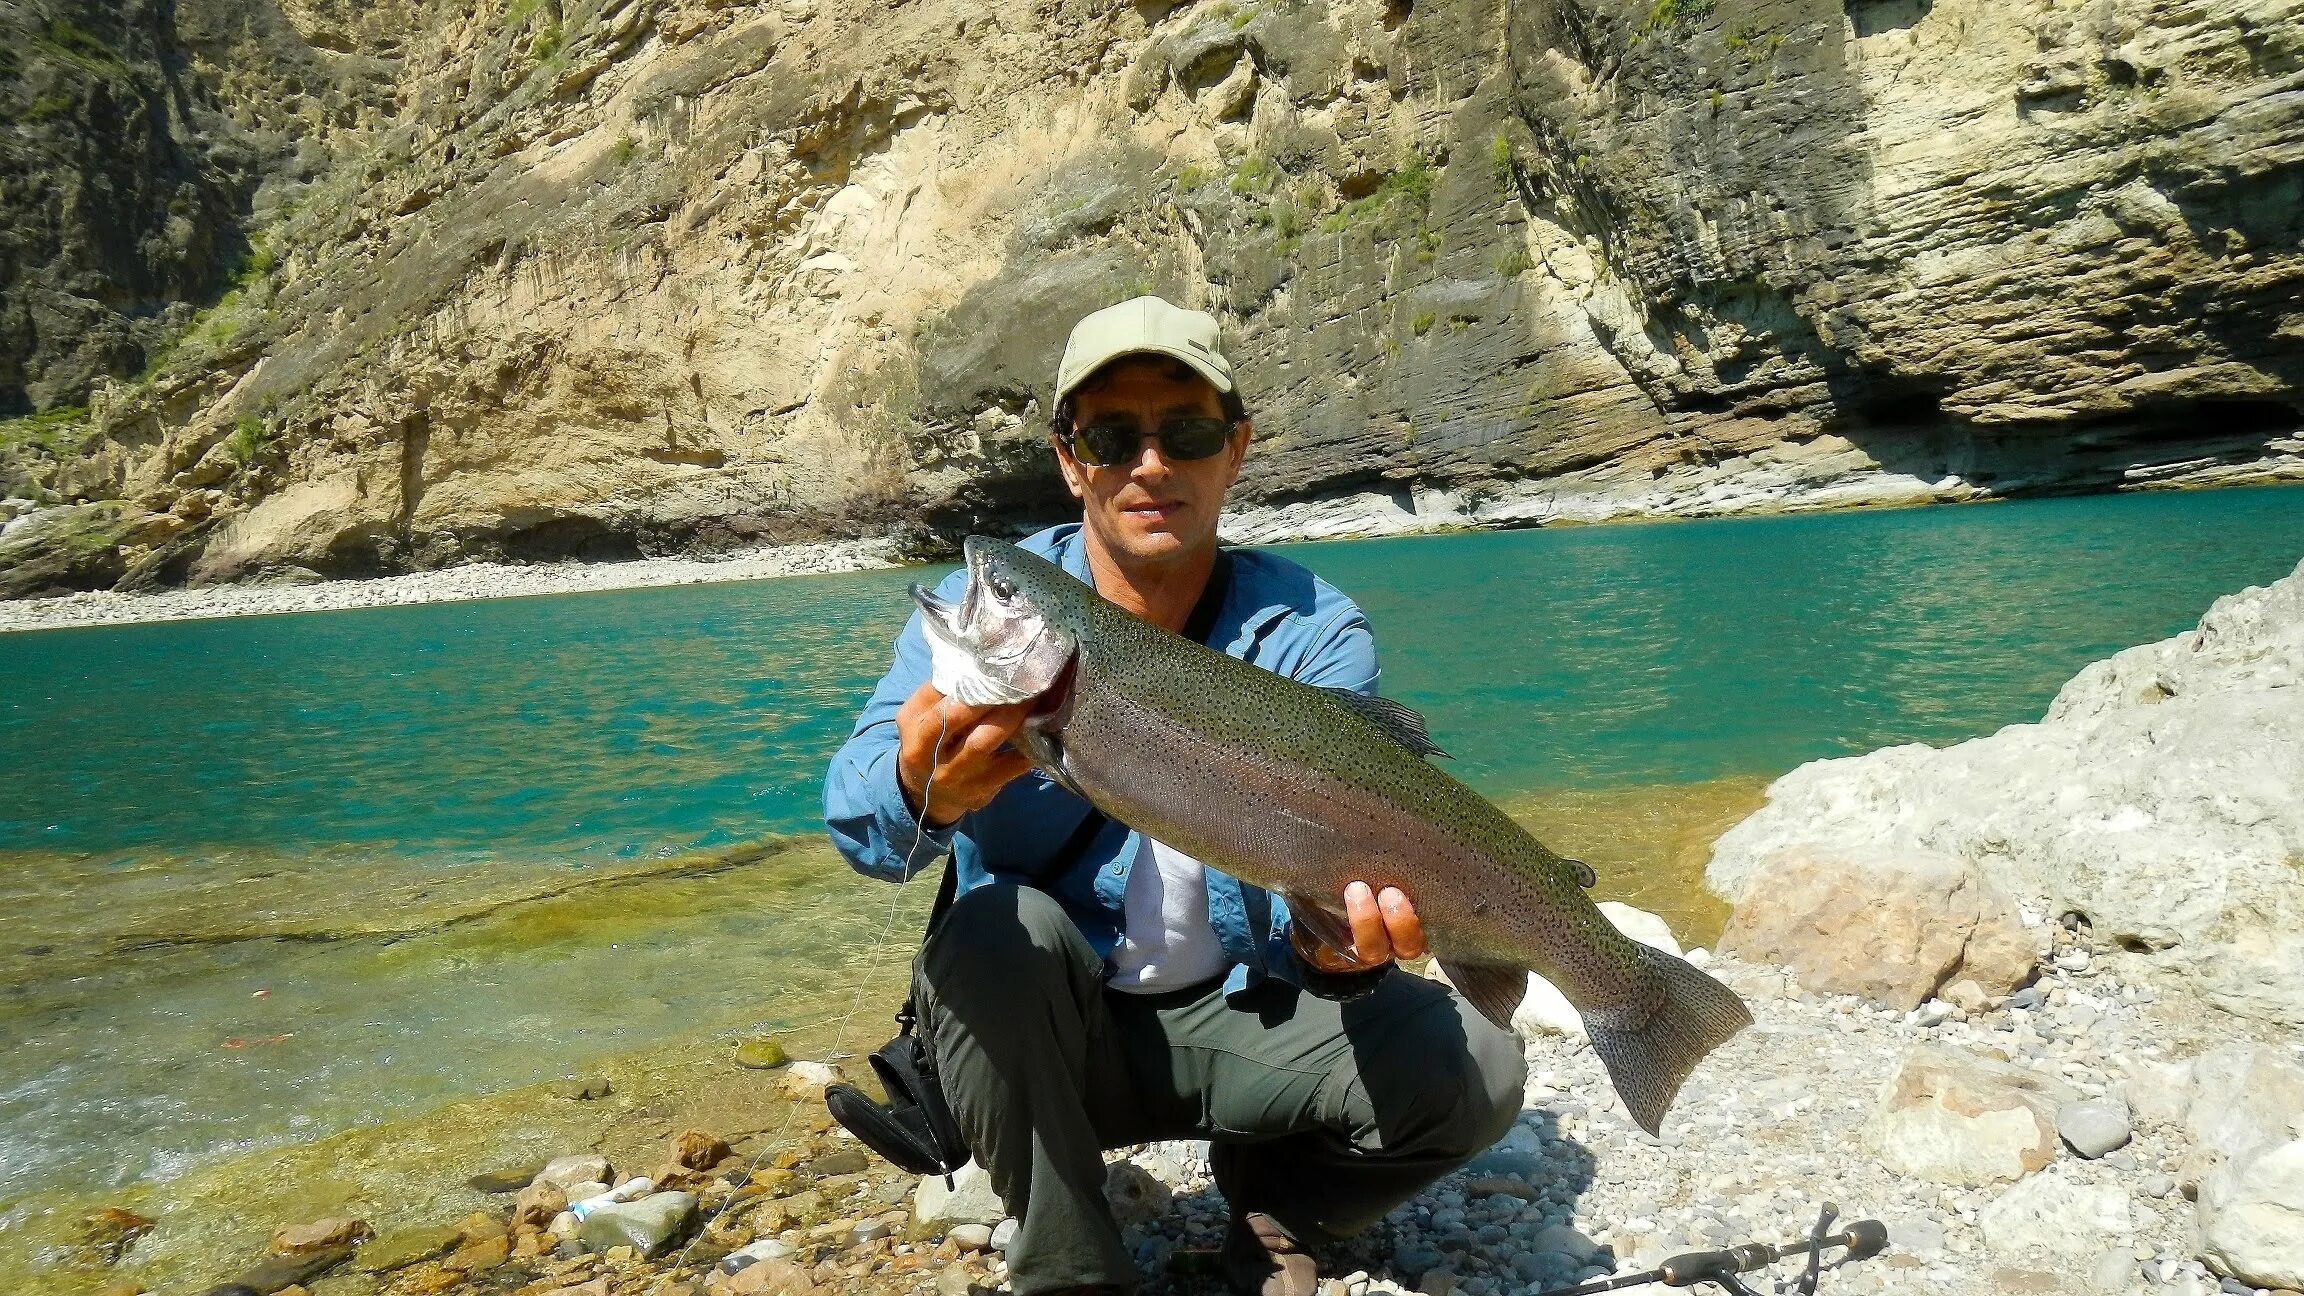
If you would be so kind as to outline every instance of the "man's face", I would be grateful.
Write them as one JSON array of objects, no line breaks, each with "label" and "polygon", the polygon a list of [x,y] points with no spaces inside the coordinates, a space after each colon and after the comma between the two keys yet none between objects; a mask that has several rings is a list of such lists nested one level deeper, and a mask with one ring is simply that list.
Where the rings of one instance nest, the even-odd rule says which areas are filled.
[{"label": "man's face", "polygon": [[[1083,503],[1085,525],[1100,539],[1107,552],[1119,560],[1161,565],[1213,544],[1224,496],[1238,475],[1251,433],[1243,420],[1216,455],[1196,460],[1170,460],[1154,435],[1141,438],[1133,459],[1107,466],[1082,464],[1062,442],[1056,450],[1070,492]],[[1211,383],[1177,363],[1155,355],[1124,358],[1107,366],[1075,394],[1074,430],[1104,419],[1131,419],[1148,433],[1177,416],[1223,417],[1221,398]]]}]

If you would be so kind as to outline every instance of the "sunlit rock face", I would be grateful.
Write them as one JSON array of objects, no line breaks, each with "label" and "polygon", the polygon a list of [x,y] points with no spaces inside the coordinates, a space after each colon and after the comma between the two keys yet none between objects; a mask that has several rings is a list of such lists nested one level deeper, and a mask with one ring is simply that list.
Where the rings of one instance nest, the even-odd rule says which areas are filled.
[{"label": "sunlit rock face", "polygon": [[[2292,0],[1984,4],[1983,0],[1276,0],[1168,5],[522,0],[354,8],[323,0],[197,0],[173,14],[196,113],[170,139],[251,139],[207,242],[261,251],[151,290],[182,305],[136,354],[23,389],[27,408],[89,403],[89,424],[39,447],[0,443],[0,492],[52,505],[110,497],[181,524],[126,524],[117,562],[44,565],[44,585],[220,581],[291,568],[350,575],[488,558],[611,557],[893,529],[1012,529],[1063,510],[1045,455],[1048,385],[1070,323],[1095,307],[1151,291],[1219,314],[1258,427],[1231,530],[1239,539],[1943,499],[2032,490],[2303,476],[2304,109],[2288,87],[2304,59],[2304,6]],[[1,338],[19,369],[56,341],[39,326]]]}]

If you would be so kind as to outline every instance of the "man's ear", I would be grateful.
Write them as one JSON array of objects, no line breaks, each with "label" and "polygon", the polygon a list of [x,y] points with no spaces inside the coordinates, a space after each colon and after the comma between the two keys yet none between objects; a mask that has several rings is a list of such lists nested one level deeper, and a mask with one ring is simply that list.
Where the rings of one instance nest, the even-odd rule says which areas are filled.
[{"label": "man's ear", "polygon": [[1231,477],[1235,480],[1247,453],[1253,434],[1252,420],[1244,419],[1236,426],[1227,454],[1231,464]]},{"label": "man's ear", "polygon": [[1049,442],[1070,495],[1077,500],[1085,500],[1081,468],[1073,458],[1062,441],[1052,435]]}]

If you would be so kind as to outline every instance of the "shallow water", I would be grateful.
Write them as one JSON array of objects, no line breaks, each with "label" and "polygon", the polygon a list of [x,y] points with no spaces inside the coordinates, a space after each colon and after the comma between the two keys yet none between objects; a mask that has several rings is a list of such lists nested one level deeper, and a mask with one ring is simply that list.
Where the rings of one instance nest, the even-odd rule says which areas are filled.
[{"label": "shallow water", "polygon": [[[226,1151],[283,1143],[568,1071],[595,1057],[675,1038],[820,1021],[844,1008],[877,935],[882,980],[900,970],[927,894],[856,880],[820,845],[747,849],[775,833],[813,833],[821,768],[880,669],[917,573],[883,573],[0,637],[0,1249],[26,1195],[161,1179]],[[1764,782],[1806,760],[1908,741],[1950,742],[2037,717],[2059,684],[2090,659],[2187,627],[2216,595],[2285,575],[2304,552],[2304,490],[2050,500],[1966,508],[1351,542],[1288,550],[1361,600],[1382,644],[1387,691],[1425,710],[1457,773],[1603,873],[1603,890],[1665,913],[1690,940],[1716,928],[1720,907],[1692,887],[1711,836],[1756,803]]]}]

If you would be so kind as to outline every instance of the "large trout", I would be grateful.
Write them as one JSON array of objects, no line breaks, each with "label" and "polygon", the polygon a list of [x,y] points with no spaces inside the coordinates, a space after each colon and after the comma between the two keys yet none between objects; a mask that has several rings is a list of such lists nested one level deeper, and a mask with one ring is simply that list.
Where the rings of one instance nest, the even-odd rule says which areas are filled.
[{"label": "large trout", "polygon": [[1752,1019],[1733,992],[1689,963],[1620,934],[1585,895],[1571,863],[1554,854],[1502,812],[1425,759],[1437,753],[1416,713],[1391,700],[1301,685],[1128,615],[1055,565],[1005,542],[972,536],[965,545],[968,585],[958,603],[912,588],[942,674],[953,668],[968,677],[970,701],[1042,699],[1016,743],[1047,774],[1115,819],[1209,865],[1282,896],[1292,916],[1332,947],[1350,947],[1341,894],[1351,880],[1401,888],[1410,898],[1447,977],[1489,1020],[1506,1029],[1533,970],[1559,988],[1581,1013],[1593,1046],[1634,1119],[1653,1135],[1693,1065]]}]

